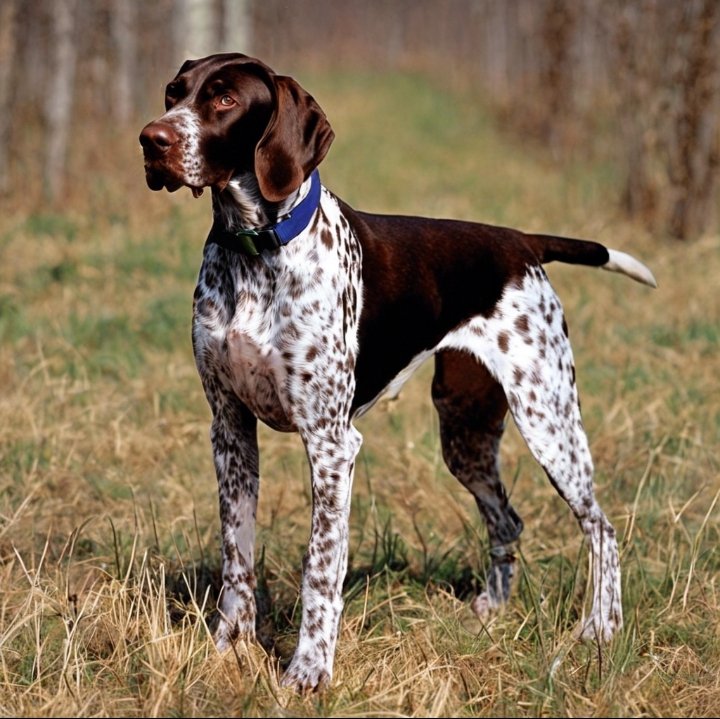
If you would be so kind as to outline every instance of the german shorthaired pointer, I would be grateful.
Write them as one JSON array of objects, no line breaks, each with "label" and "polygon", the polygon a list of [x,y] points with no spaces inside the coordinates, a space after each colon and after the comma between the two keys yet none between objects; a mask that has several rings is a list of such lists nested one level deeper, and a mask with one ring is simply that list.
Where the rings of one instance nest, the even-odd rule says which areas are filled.
[{"label": "german shorthaired pointer", "polygon": [[561,306],[541,265],[554,260],[610,269],[655,287],[652,273],[634,258],[594,242],[523,233],[516,230],[468,222],[370,214],[356,211],[321,185],[317,169],[335,136],[320,106],[291,78],[278,75],[259,60],[239,54],[223,54],[185,62],[165,90],[166,113],[141,130],[146,179],[151,190],[190,188],[195,197],[211,187],[214,216],[194,297],[193,344],[197,367],[213,414],[211,440],[219,489],[223,581],[215,639],[219,649],[256,632],[254,541],[258,483],[257,419],[280,431],[299,431],[306,449],[312,476],[312,530],[303,565],[301,626],[296,650],[282,683],[300,690],[318,689],[330,682],[342,605],[342,587],[347,564],[349,515],[354,461],[362,440],[352,422],[386,393],[395,393],[426,357],[436,355],[432,396],[439,415],[443,453],[449,469],[473,495],[489,531],[491,566],[486,588],[472,603],[481,617],[508,602],[515,546],[524,525],[510,504],[498,472],[498,448],[508,407],[531,451],[577,519],[590,547],[593,585],[592,607],[578,628],[580,636],[607,641],[622,625],[620,574],[615,531],[595,499],[592,483],[593,466],[580,415],[573,358]]}]

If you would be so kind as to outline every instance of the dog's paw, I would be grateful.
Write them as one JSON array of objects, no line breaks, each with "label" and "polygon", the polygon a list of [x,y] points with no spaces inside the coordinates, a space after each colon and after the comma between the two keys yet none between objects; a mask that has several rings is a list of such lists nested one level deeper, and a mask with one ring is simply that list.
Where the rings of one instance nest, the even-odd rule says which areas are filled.
[{"label": "dog's paw", "polygon": [[237,641],[241,639],[251,641],[255,641],[255,630],[254,621],[251,626],[249,623],[242,623],[238,621],[230,622],[225,617],[220,617],[212,634],[213,640],[218,651],[223,652],[230,648]]},{"label": "dog's paw", "polygon": [[282,687],[294,689],[300,693],[323,691],[329,685],[331,678],[331,671],[320,661],[315,662],[306,655],[302,656],[295,655],[280,681]]},{"label": "dog's paw", "polygon": [[576,638],[582,641],[591,641],[605,644],[609,643],[622,627],[622,618],[618,616],[600,617],[591,615],[577,627],[575,632]]},{"label": "dog's paw", "polygon": [[482,592],[470,602],[470,609],[472,609],[478,619],[485,621],[497,613],[499,607],[497,602],[486,592]]},{"label": "dog's paw", "polygon": [[477,618],[484,622],[499,615],[507,605],[507,600],[500,599],[492,592],[484,591],[479,594],[470,603],[470,607]]}]

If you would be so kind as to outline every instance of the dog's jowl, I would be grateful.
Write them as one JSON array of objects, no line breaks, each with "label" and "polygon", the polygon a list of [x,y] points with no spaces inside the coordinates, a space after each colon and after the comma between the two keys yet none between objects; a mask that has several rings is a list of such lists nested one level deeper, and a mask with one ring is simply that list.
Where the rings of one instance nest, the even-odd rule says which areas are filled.
[{"label": "dog's jowl", "polygon": [[318,170],[335,136],[321,107],[294,79],[278,75],[261,61],[239,54],[223,54],[185,62],[166,88],[166,112],[141,131],[147,185],[154,190],[189,187],[196,197],[208,186],[212,193],[213,219],[194,296],[193,341],[196,363],[212,415],[211,441],[218,484],[222,541],[222,586],[214,641],[223,649],[240,636],[253,637],[256,623],[254,557],[255,519],[259,487],[257,420],[279,431],[298,431],[305,445],[312,476],[312,531],[303,565],[301,626],[296,650],[282,681],[301,690],[320,688],[330,681],[342,607],[342,584],[347,565],[349,513],[354,462],[362,440],[352,423],[386,392],[395,392],[425,357],[436,355],[432,394],[439,415],[443,454],[450,470],[474,496],[489,531],[492,567],[485,590],[472,601],[475,611],[484,616],[508,601],[513,569],[513,550],[524,525],[510,503],[498,472],[498,449],[508,409],[532,452],[574,514],[586,538],[591,557],[593,594],[590,611],[578,627],[581,637],[607,641],[622,627],[620,575],[616,533],[593,496],[593,466],[580,415],[573,358],[561,305],[541,265],[552,260],[613,270],[654,287],[651,271],[632,257],[594,242],[568,239],[467,222],[369,214],[354,210],[322,185]]}]

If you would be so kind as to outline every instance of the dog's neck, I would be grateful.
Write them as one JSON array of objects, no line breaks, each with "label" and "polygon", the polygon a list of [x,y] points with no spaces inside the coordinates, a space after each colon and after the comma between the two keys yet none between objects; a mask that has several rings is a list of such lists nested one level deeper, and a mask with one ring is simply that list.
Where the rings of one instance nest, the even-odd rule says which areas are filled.
[{"label": "dog's neck", "polygon": [[277,203],[267,201],[261,194],[258,182],[254,173],[248,172],[234,176],[222,192],[213,187],[212,195],[213,214],[216,222],[224,229],[232,231],[243,229],[259,229],[274,225],[283,219],[308,193],[310,186],[310,179],[306,180],[299,188],[282,201]]}]

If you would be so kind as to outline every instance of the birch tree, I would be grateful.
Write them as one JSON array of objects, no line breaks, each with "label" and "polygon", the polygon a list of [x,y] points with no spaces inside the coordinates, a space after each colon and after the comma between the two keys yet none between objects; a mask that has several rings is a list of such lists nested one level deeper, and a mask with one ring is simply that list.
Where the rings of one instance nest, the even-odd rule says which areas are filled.
[{"label": "birch tree", "polygon": [[131,118],[135,110],[135,99],[134,95],[136,68],[135,58],[137,54],[136,39],[136,4],[127,0],[114,0],[112,8],[111,21],[111,29],[115,53],[115,65],[113,73],[115,87],[112,95],[114,107],[114,114],[120,124],[126,124]]},{"label": "birch tree", "polygon": [[50,4],[51,19],[52,71],[46,91],[44,108],[46,140],[44,169],[43,167],[45,197],[51,201],[58,198],[63,191],[66,174],[67,157],[74,89],[77,50],[74,40],[74,24],[77,5],[77,0],[56,0]]}]

